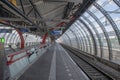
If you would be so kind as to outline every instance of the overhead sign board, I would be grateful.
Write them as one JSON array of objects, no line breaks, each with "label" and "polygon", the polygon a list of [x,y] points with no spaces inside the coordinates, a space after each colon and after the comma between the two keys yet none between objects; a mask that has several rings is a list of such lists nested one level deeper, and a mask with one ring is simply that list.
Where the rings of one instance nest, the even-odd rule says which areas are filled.
[{"label": "overhead sign board", "polygon": [[0,29],[0,33],[12,33],[12,29]]},{"label": "overhead sign board", "polygon": [[22,33],[29,32],[29,30],[24,28],[18,28]]},{"label": "overhead sign board", "polygon": [[54,30],[52,31],[51,32],[52,35],[57,35],[61,34],[61,30]]}]

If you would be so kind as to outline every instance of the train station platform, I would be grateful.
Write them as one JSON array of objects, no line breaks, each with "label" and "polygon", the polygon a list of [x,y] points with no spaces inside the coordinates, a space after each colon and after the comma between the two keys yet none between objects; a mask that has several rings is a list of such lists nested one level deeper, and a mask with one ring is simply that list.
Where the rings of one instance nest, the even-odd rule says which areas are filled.
[{"label": "train station platform", "polygon": [[58,44],[54,44],[53,46],[49,47],[49,49],[42,55],[41,55],[39,59],[34,63],[20,76],[18,80],[89,80],[89,79],[85,74],[76,64],[65,50]]},{"label": "train station platform", "polygon": [[0,58],[0,80],[120,80],[120,0],[0,0]]}]

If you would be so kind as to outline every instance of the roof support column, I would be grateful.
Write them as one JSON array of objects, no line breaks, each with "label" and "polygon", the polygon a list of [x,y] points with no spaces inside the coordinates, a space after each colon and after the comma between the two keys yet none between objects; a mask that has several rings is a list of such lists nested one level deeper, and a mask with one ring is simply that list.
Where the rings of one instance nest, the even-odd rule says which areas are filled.
[{"label": "roof support column", "polygon": [[25,44],[24,38],[22,34],[22,32],[17,29],[15,29],[19,35],[20,37],[21,42],[20,47],[22,50],[24,48],[24,44]]},{"label": "roof support column", "polygon": [[46,42],[46,39],[48,35],[48,33],[47,33],[43,36],[42,43],[43,44],[47,43]]}]

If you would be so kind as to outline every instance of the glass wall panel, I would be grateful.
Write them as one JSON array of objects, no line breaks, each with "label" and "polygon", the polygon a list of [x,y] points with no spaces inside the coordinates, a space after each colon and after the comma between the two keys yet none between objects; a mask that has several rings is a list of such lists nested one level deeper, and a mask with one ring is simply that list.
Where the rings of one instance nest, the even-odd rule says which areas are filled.
[{"label": "glass wall panel", "polygon": [[84,39],[83,35],[84,36],[81,32],[76,26],[74,22],[74,28],[77,34],[78,36],[79,34],[78,38],[79,37],[81,45],[82,45],[82,51],[86,50],[85,49],[85,44]]},{"label": "glass wall panel", "polygon": [[69,36],[68,34],[68,30],[66,34],[65,32],[66,39],[67,37],[69,41],[69,46],[71,46],[72,48],[73,44],[72,46],[72,41]]},{"label": "glass wall panel", "polygon": [[84,45],[82,41],[81,35],[78,30],[77,28],[76,30],[76,26],[73,24],[71,27],[71,28],[75,33],[77,36],[79,41],[77,42],[79,42],[80,50],[83,50]]},{"label": "glass wall panel", "polygon": [[65,40],[67,40],[63,34],[61,38],[63,38],[60,40],[64,41],[62,43],[66,45],[70,45],[67,43],[69,42]]},{"label": "glass wall panel", "polygon": [[76,38],[76,35],[69,29],[68,28],[70,35],[71,33],[70,39],[71,37],[73,47],[78,48],[78,42]]},{"label": "glass wall panel", "polygon": [[[87,47],[90,47],[90,54],[94,54],[93,41],[90,33],[86,27],[82,24],[81,23],[82,26],[81,27],[86,34],[87,34],[89,43],[90,46]],[[78,20],[78,22],[79,22],[79,21]]]},{"label": "glass wall panel", "polygon": [[[114,31],[108,20],[106,18],[98,9],[94,7],[95,10],[95,12],[93,11],[96,16],[104,26],[108,34],[111,42],[112,41],[112,35],[116,36],[115,32]],[[109,59],[109,53],[108,53],[108,48],[107,47],[104,47],[104,51],[105,53],[103,54],[103,58],[105,58],[105,59]],[[104,42],[104,46],[106,46],[106,43]],[[91,9],[88,10],[92,11]],[[99,15],[102,15],[101,17]],[[112,32],[112,35],[110,34]],[[98,15],[98,14],[100,14]]]},{"label": "glass wall panel", "polygon": [[[93,48],[92,48],[91,49],[89,45],[90,45],[89,43],[91,42],[91,38],[92,37],[87,37],[91,35],[87,33],[89,33],[87,29],[85,28],[83,24],[82,24],[77,20],[76,22],[78,26],[79,30],[82,30],[80,31],[84,34],[82,35],[85,35],[85,38],[86,42],[85,43],[88,50],[90,50],[89,49],[89,47],[92,52],[90,53],[93,54]],[[91,46],[92,47],[92,43],[91,44]],[[91,52],[89,51],[87,51],[89,52]],[[88,40],[88,38],[89,38],[89,39]]]},{"label": "glass wall panel", "polygon": [[[117,35],[119,34],[116,34],[120,32],[120,7],[113,1],[115,0],[96,0],[96,2],[92,4],[80,18],[90,29],[91,30],[94,37],[96,41],[98,54],[97,56],[98,56],[105,59],[110,60],[111,60],[116,63],[120,64],[120,46]],[[83,24],[78,20],[77,20],[71,25],[70,29],[72,29],[72,30],[70,33],[69,31],[65,31],[72,36],[69,36],[72,40],[73,43],[72,44],[73,46],[74,41],[76,37],[74,36],[72,39],[73,34],[72,33],[73,30],[76,35],[77,35],[78,41],[79,39],[80,50],[90,53],[94,55],[94,42],[92,37],[89,31],[84,24]],[[104,54],[99,54],[101,53],[100,49],[100,45],[102,45],[102,53]],[[87,20],[85,18],[86,16]],[[99,38],[98,36],[99,34]]]},{"label": "glass wall panel", "polygon": [[67,43],[68,46],[72,46],[71,43],[70,38],[69,40],[68,36],[66,36],[67,32],[64,33],[65,43]]},{"label": "glass wall panel", "polygon": [[[120,24],[119,26],[120,22],[120,7],[117,5],[116,4],[113,0],[106,0],[107,4],[104,2],[103,4],[99,4],[99,2],[96,2],[104,8],[102,9],[105,9],[109,15],[110,15],[114,22],[117,26],[120,31]],[[119,63],[120,65],[120,50],[119,52],[120,48],[120,44],[119,44],[116,36],[112,35],[113,33],[113,31],[111,31],[110,34],[111,34],[111,38],[113,50],[113,61]],[[104,4],[106,5],[103,5]],[[109,24],[108,23],[108,25],[109,25]],[[113,27],[114,27],[114,26],[113,25]]]},{"label": "glass wall panel", "polygon": [[[98,32],[96,30],[95,32],[96,28],[94,29],[94,26],[92,26],[86,21],[88,20],[86,20],[82,17],[80,17],[88,26],[91,30],[94,35],[94,36],[96,40],[97,48],[98,52],[97,56],[101,57],[99,56],[101,56],[100,45],[98,37],[96,33]],[[93,19],[90,17],[89,17],[91,21],[91,18],[93,22]]]},{"label": "glass wall panel", "polygon": [[[82,34],[84,39],[84,41],[83,39],[84,43],[86,51],[87,52],[91,51],[90,50],[88,46],[89,44],[88,40],[88,36],[87,32],[83,29],[82,30],[79,26],[83,27],[82,26],[82,25],[76,22],[76,26],[78,26],[76,28],[80,31],[81,31]],[[85,35],[85,33],[86,33],[86,34]]]},{"label": "glass wall panel", "polygon": [[[109,58],[109,56],[105,57],[105,55],[109,55],[109,52],[108,52],[108,45],[107,44],[106,38],[104,33],[105,31],[103,31],[104,29],[102,29],[102,26],[99,25],[94,18],[93,18],[94,19],[93,22],[91,21],[91,22],[96,28],[101,38],[102,41],[102,45],[103,45],[103,53],[106,53],[106,54],[103,54],[103,56],[105,59],[108,59]],[[91,17],[92,18],[88,13],[89,17]],[[92,20],[90,18],[87,19]],[[104,27],[104,26],[103,27]]]},{"label": "glass wall panel", "polygon": [[80,33],[83,45],[83,51],[87,52],[87,47],[86,44],[87,46],[86,39],[84,32],[79,28],[77,27],[80,26],[75,23],[74,25],[76,26],[75,29],[78,30],[79,34]]},{"label": "glass wall panel", "polygon": [[77,32],[74,27],[73,25],[68,29],[72,32],[70,33],[73,33],[76,39],[77,49],[80,49],[81,51],[81,46],[79,37],[79,33],[77,36],[77,33],[75,32]]},{"label": "glass wall panel", "polygon": [[72,47],[78,48],[77,47],[77,43],[75,39],[75,37],[72,32],[68,29],[66,33],[69,37],[71,41]]}]

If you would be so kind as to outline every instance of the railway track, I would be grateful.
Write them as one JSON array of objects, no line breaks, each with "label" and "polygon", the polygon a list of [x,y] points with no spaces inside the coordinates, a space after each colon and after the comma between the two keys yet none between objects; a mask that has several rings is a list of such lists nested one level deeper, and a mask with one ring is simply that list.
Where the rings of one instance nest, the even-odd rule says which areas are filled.
[{"label": "railway track", "polygon": [[92,64],[92,61],[94,61],[85,56],[79,53],[79,54],[78,56],[78,52],[74,50],[62,45],[70,55],[72,58],[76,63],[86,74],[90,79],[91,80],[117,80],[113,78],[106,73],[101,70],[100,70]]}]

